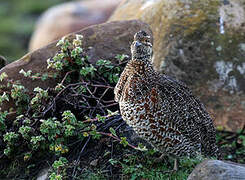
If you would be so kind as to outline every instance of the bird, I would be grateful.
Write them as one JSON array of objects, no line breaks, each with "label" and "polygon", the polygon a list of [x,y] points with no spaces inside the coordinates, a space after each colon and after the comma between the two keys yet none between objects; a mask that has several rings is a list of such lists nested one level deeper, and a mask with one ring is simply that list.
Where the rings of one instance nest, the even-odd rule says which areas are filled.
[{"label": "bird", "polygon": [[151,38],[145,31],[141,30],[134,35],[134,40],[131,45],[131,58],[124,69],[114,89],[115,101],[119,103],[120,112],[124,121],[131,126],[138,136],[148,142],[164,156],[171,156],[175,157],[174,166],[175,171],[178,167],[178,158],[185,156],[190,157],[201,155],[215,157],[219,157],[219,150],[216,144],[216,134],[213,121],[206,109],[199,99],[193,95],[190,89],[182,82],[165,74],[160,73],[154,69],[152,62],[153,52],[153,47],[151,43]]}]

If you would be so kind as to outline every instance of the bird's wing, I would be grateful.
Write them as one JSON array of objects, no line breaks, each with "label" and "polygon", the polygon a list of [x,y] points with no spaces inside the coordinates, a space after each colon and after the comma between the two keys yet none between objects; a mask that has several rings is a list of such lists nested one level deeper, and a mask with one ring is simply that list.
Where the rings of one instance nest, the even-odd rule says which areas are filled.
[{"label": "bird's wing", "polygon": [[[166,120],[167,119],[176,125],[184,136],[188,137],[191,141],[196,142],[206,142],[215,145],[215,131],[212,120],[205,108],[203,104],[192,94],[190,89],[183,83],[167,76],[163,74],[157,82],[157,87],[162,104],[163,113],[167,114]],[[163,107],[167,105],[169,107]]]},{"label": "bird's wing", "polygon": [[122,95],[122,92],[124,88],[124,86],[128,78],[129,68],[127,64],[126,66],[121,74],[116,86],[115,85],[114,92],[115,97],[114,98],[116,102],[119,102]]}]

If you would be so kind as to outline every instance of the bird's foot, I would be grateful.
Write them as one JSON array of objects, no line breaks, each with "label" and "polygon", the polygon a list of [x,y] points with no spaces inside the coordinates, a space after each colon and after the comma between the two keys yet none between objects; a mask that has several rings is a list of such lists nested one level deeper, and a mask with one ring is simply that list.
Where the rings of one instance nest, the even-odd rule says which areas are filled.
[{"label": "bird's foot", "polygon": [[154,163],[160,163],[164,161],[164,162],[169,163],[168,157],[164,154],[163,154],[159,157],[154,159]]},{"label": "bird's foot", "polygon": [[[170,164],[169,160],[168,156],[167,156],[163,154],[159,157],[154,159],[154,163],[159,163],[164,162],[169,166],[171,166],[171,162]],[[170,173],[168,174],[176,173],[178,170],[178,160],[176,157],[174,160],[174,166],[172,170],[165,171],[162,173]]]},{"label": "bird's foot", "polygon": [[176,171],[174,172],[178,171],[178,159],[176,157],[174,160],[174,166],[173,171]]}]

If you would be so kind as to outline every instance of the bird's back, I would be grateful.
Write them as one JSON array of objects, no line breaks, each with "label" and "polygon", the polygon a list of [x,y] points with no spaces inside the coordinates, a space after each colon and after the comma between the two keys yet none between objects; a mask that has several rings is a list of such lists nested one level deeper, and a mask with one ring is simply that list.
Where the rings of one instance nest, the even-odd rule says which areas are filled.
[{"label": "bird's back", "polygon": [[[159,93],[159,98],[162,99],[162,105],[163,109],[168,115],[167,119],[173,122],[178,128],[182,134],[184,136],[192,142],[196,144],[201,144],[201,152],[206,155],[213,156],[218,156],[218,149],[216,145],[215,134],[215,129],[213,125],[213,121],[207,111],[203,104],[199,100],[199,99],[194,96],[189,88],[185,84],[170,77],[165,75],[159,75],[159,77],[156,77],[155,86],[157,86]],[[168,106],[168,111],[164,110],[164,106]]]}]

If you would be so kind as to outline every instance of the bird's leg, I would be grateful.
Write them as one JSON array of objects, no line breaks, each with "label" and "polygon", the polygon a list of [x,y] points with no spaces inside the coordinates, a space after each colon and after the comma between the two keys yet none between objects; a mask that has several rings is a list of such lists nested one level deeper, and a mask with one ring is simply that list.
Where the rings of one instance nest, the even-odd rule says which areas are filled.
[{"label": "bird's leg", "polygon": [[[169,161],[168,156],[165,155],[167,154],[162,154],[159,158],[155,158],[154,161],[155,163],[159,163],[163,161],[169,165],[167,166],[171,166],[171,165]],[[174,160],[174,168],[171,170],[166,171],[163,173],[176,173],[178,170],[178,163],[179,159],[175,157]]]},{"label": "bird's leg", "polygon": [[174,160],[174,166],[173,171],[177,171],[178,169],[178,159],[176,157]]},{"label": "bird's leg", "polygon": [[161,154],[161,156],[157,158],[154,159],[154,160],[155,163],[159,163],[163,161],[163,160],[168,162],[166,159],[166,155],[165,154]]}]

